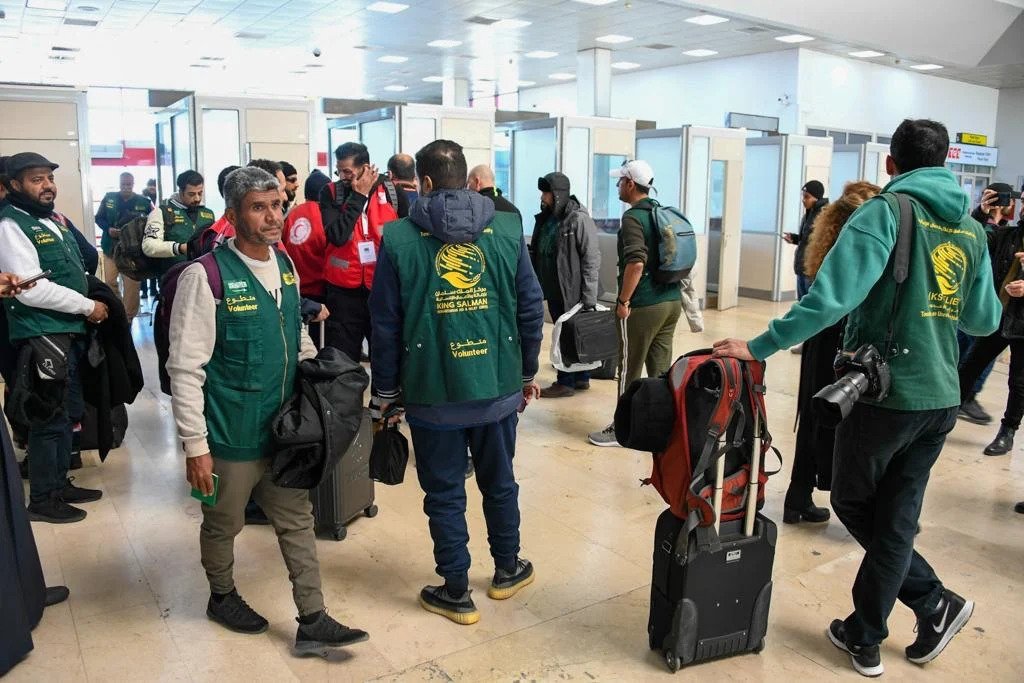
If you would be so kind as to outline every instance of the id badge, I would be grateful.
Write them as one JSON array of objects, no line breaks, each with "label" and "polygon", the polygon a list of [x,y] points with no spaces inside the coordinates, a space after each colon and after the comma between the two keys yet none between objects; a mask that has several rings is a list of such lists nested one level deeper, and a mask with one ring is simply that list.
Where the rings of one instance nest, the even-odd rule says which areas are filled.
[{"label": "id badge", "polygon": [[358,244],[358,249],[360,264],[365,265],[373,264],[377,261],[374,241],[360,241]]}]

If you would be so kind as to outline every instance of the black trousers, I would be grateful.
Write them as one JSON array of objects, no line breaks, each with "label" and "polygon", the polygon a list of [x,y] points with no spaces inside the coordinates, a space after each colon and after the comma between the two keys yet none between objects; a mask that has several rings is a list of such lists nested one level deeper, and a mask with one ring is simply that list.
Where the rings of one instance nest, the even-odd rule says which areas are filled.
[{"label": "black trousers", "polygon": [[897,599],[912,609],[919,619],[934,613],[942,594],[943,585],[927,562],[913,547],[922,504],[931,469],[940,454],[947,435],[956,424],[957,407],[911,412],[893,410],[857,403],[850,414],[837,428],[831,503],[836,514],[865,551],[852,591],[854,611],[844,622],[850,642],[859,645],[876,645],[888,636],[887,620]]},{"label": "black trousers", "polygon": [[1018,429],[1024,416],[1024,339],[1007,340],[997,331],[991,335],[977,338],[960,367],[959,375],[961,391],[961,402],[975,398],[975,384],[988,365],[993,361],[1009,346],[1010,352],[1008,383],[1009,393],[1002,423],[1007,428]]},{"label": "black trousers", "polygon": [[357,363],[361,362],[363,339],[369,340],[371,336],[371,328],[368,301],[370,290],[364,287],[349,289],[326,284],[326,302],[330,315],[326,322],[325,340],[327,345],[339,349]]}]

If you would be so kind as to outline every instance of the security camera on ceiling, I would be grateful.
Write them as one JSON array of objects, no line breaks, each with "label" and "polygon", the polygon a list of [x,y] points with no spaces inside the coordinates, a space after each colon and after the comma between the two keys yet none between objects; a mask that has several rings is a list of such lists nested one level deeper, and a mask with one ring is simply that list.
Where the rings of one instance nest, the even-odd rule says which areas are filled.
[{"label": "security camera on ceiling", "polygon": [[322,52],[320,48],[318,47],[314,47],[312,51],[313,56],[317,58],[321,56]]}]

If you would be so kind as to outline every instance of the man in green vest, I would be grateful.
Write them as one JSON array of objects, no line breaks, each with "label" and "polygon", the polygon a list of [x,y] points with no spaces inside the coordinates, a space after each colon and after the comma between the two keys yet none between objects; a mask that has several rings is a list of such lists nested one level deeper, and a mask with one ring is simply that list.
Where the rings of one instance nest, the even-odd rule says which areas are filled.
[{"label": "man in green vest", "polygon": [[[759,361],[810,337],[848,315],[843,349],[849,354],[870,343],[888,360],[892,386],[885,398],[861,398],[837,428],[831,501],[835,513],[866,551],[852,589],[853,611],[845,620],[835,619],[826,631],[832,643],[849,654],[853,667],[865,677],[883,674],[879,645],[888,636],[887,621],[897,599],[913,610],[917,619],[916,640],[904,650],[908,661],[922,665],[937,657],[969,619],[975,604],[946,588],[923,557],[913,547],[928,477],[956,420],[960,401],[958,327],[970,335],[985,336],[997,330],[1002,310],[993,281],[985,231],[969,214],[969,199],[945,165],[950,139],[945,125],[929,120],[904,120],[892,136],[886,170],[893,177],[880,196],[865,203],[850,217],[807,293],[784,317],[771,321],[766,332],[749,341],[727,339],[714,343],[715,355]],[[913,208],[912,239],[907,279],[898,288],[893,275],[893,254],[900,228],[900,207],[892,193],[907,195]]]},{"label": "man in green vest", "polygon": [[216,217],[212,211],[203,205],[204,191],[204,180],[202,175],[192,169],[179,174],[176,183],[178,192],[171,196],[168,201],[150,213],[142,246],[145,255],[157,261],[159,274],[166,273],[172,266],[187,259],[187,247],[189,239],[213,225]]},{"label": "man in green vest", "polygon": [[269,623],[237,593],[233,576],[233,540],[243,527],[245,505],[252,495],[273,524],[292,584],[299,624],[294,648],[298,654],[324,654],[327,648],[349,645],[369,638],[365,631],[347,628],[325,612],[315,541],[312,510],[308,491],[276,486],[270,470],[270,424],[275,414],[294,393],[298,361],[315,356],[317,351],[301,323],[299,285],[292,262],[275,246],[281,239],[283,227],[282,200],[277,179],[260,168],[248,167],[232,172],[225,182],[226,216],[235,228],[235,236],[213,252],[222,284],[223,300],[215,300],[204,265],[196,262],[183,270],[178,281],[169,332],[170,350],[167,366],[172,388],[172,406],[186,458],[186,477],[190,485],[214,501],[202,505],[203,521],[200,532],[201,559],[211,587],[207,616],[233,631],[250,634],[266,632]]},{"label": "man in green vest", "polygon": [[119,176],[119,191],[105,194],[95,218],[96,224],[102,231],[100,245],[103,256],[103,268],[104,282],[121,297],[130,323],[139,312],[139,282],[121,275],[118,285],[119,273],[113,254],[116,241],[120,235],[121,226],[140,216],[148,216],[154,208],[152,203],[144,196],[134,193],[134,176],[126,171]]},{"label": "man in green vest", "polygon": [[[619,199],[630,206],[623,216],[617,242],[618,266],[618,288],[616,313],[620,323],[620,344],[619,393],[640,377],[645,366],[649,377],[657,377],[668,370],[673,360],[673,336],[682,311],[682,295],[679,283],[657,283],[651,275],[658,253],[658,240],[652,209],[659,203],[649,196],[654,180],[653,170],[646,161],[632,159],[610,173],[616,177]],[[590,434],[589,441],[596,446],[618,447],[613,422],[604,429]]]},{"label": "man in green vest", "polygon": [[32,385],[31,409],[45,414],[29,428],[28,441],[30,493],[29,516],[34,522],[67,523],[83,520],[87,512],[70,504],[97,501],[102,495],[101,491],[75,487],[67,477],[71,457],[73,425],[82,418],[84,406],[78,369],[85,350],[86,322],[99,323],[108,317],[105,304],[88,299],[86,273],[78,243],[68,228],[55,217],[54,203],[58,194],[52,171],[59,167],[38,154],[29,152],[12,155],[7,161],[8,203],[0,212],[0,271],[13,273],[25,279],[43,272],[47,274],[36,286],[4,301],[11,343],[18,349],[18,358],[25,347],[31,347],[31,367],[28,371]]},{"label": "man in green vest", "polygon": [[421,199],[412,205],[409,217],[387,224],[369,302],[372,322],[372,378],[384,414],[402,394],[417,458],[416,473],[424,493],[437,573],[444,578],[444,585],[423,587],[419,599],[422,608],[464,625],[476,623],[480,617],[469,591],[465,484],[466,452],[468,445],[481,494],[495,570],[487,596],[506,600],[535,579],[533,565],[520,555],[518,489],[513,470],[518,412],[541,391],[534,380],[543,333],[543,297],[526,249],[521,221],[513,212],[495,212],[493,200],[467,189],[467,164],[460,144],[438,139],[416,153]]}]

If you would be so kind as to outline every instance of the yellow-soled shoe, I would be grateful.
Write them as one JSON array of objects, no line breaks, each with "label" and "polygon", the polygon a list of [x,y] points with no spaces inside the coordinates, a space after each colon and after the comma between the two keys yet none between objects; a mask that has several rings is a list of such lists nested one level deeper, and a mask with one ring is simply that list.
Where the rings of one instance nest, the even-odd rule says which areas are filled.
[{"label": "yellow-soled shoe", "polygon": [[516,571],[512,573],[497,568],[488,591],[488,597],[497,600],[503,600],[508,599],[515,595],[519,590],[533,582],[535,578],[534,568],[531,562],[522,558],[516,558]]},{"label": "yellow-soled shoe", "polygon": [[419,598],[419,603],[426,611],[443,616],[460,625],[472,625],[479,621],[480,615],[471,597],[471,590],[467,590],[461,597],[455,598],[448,593],[445,586],[426,586],[421,591]]}]

